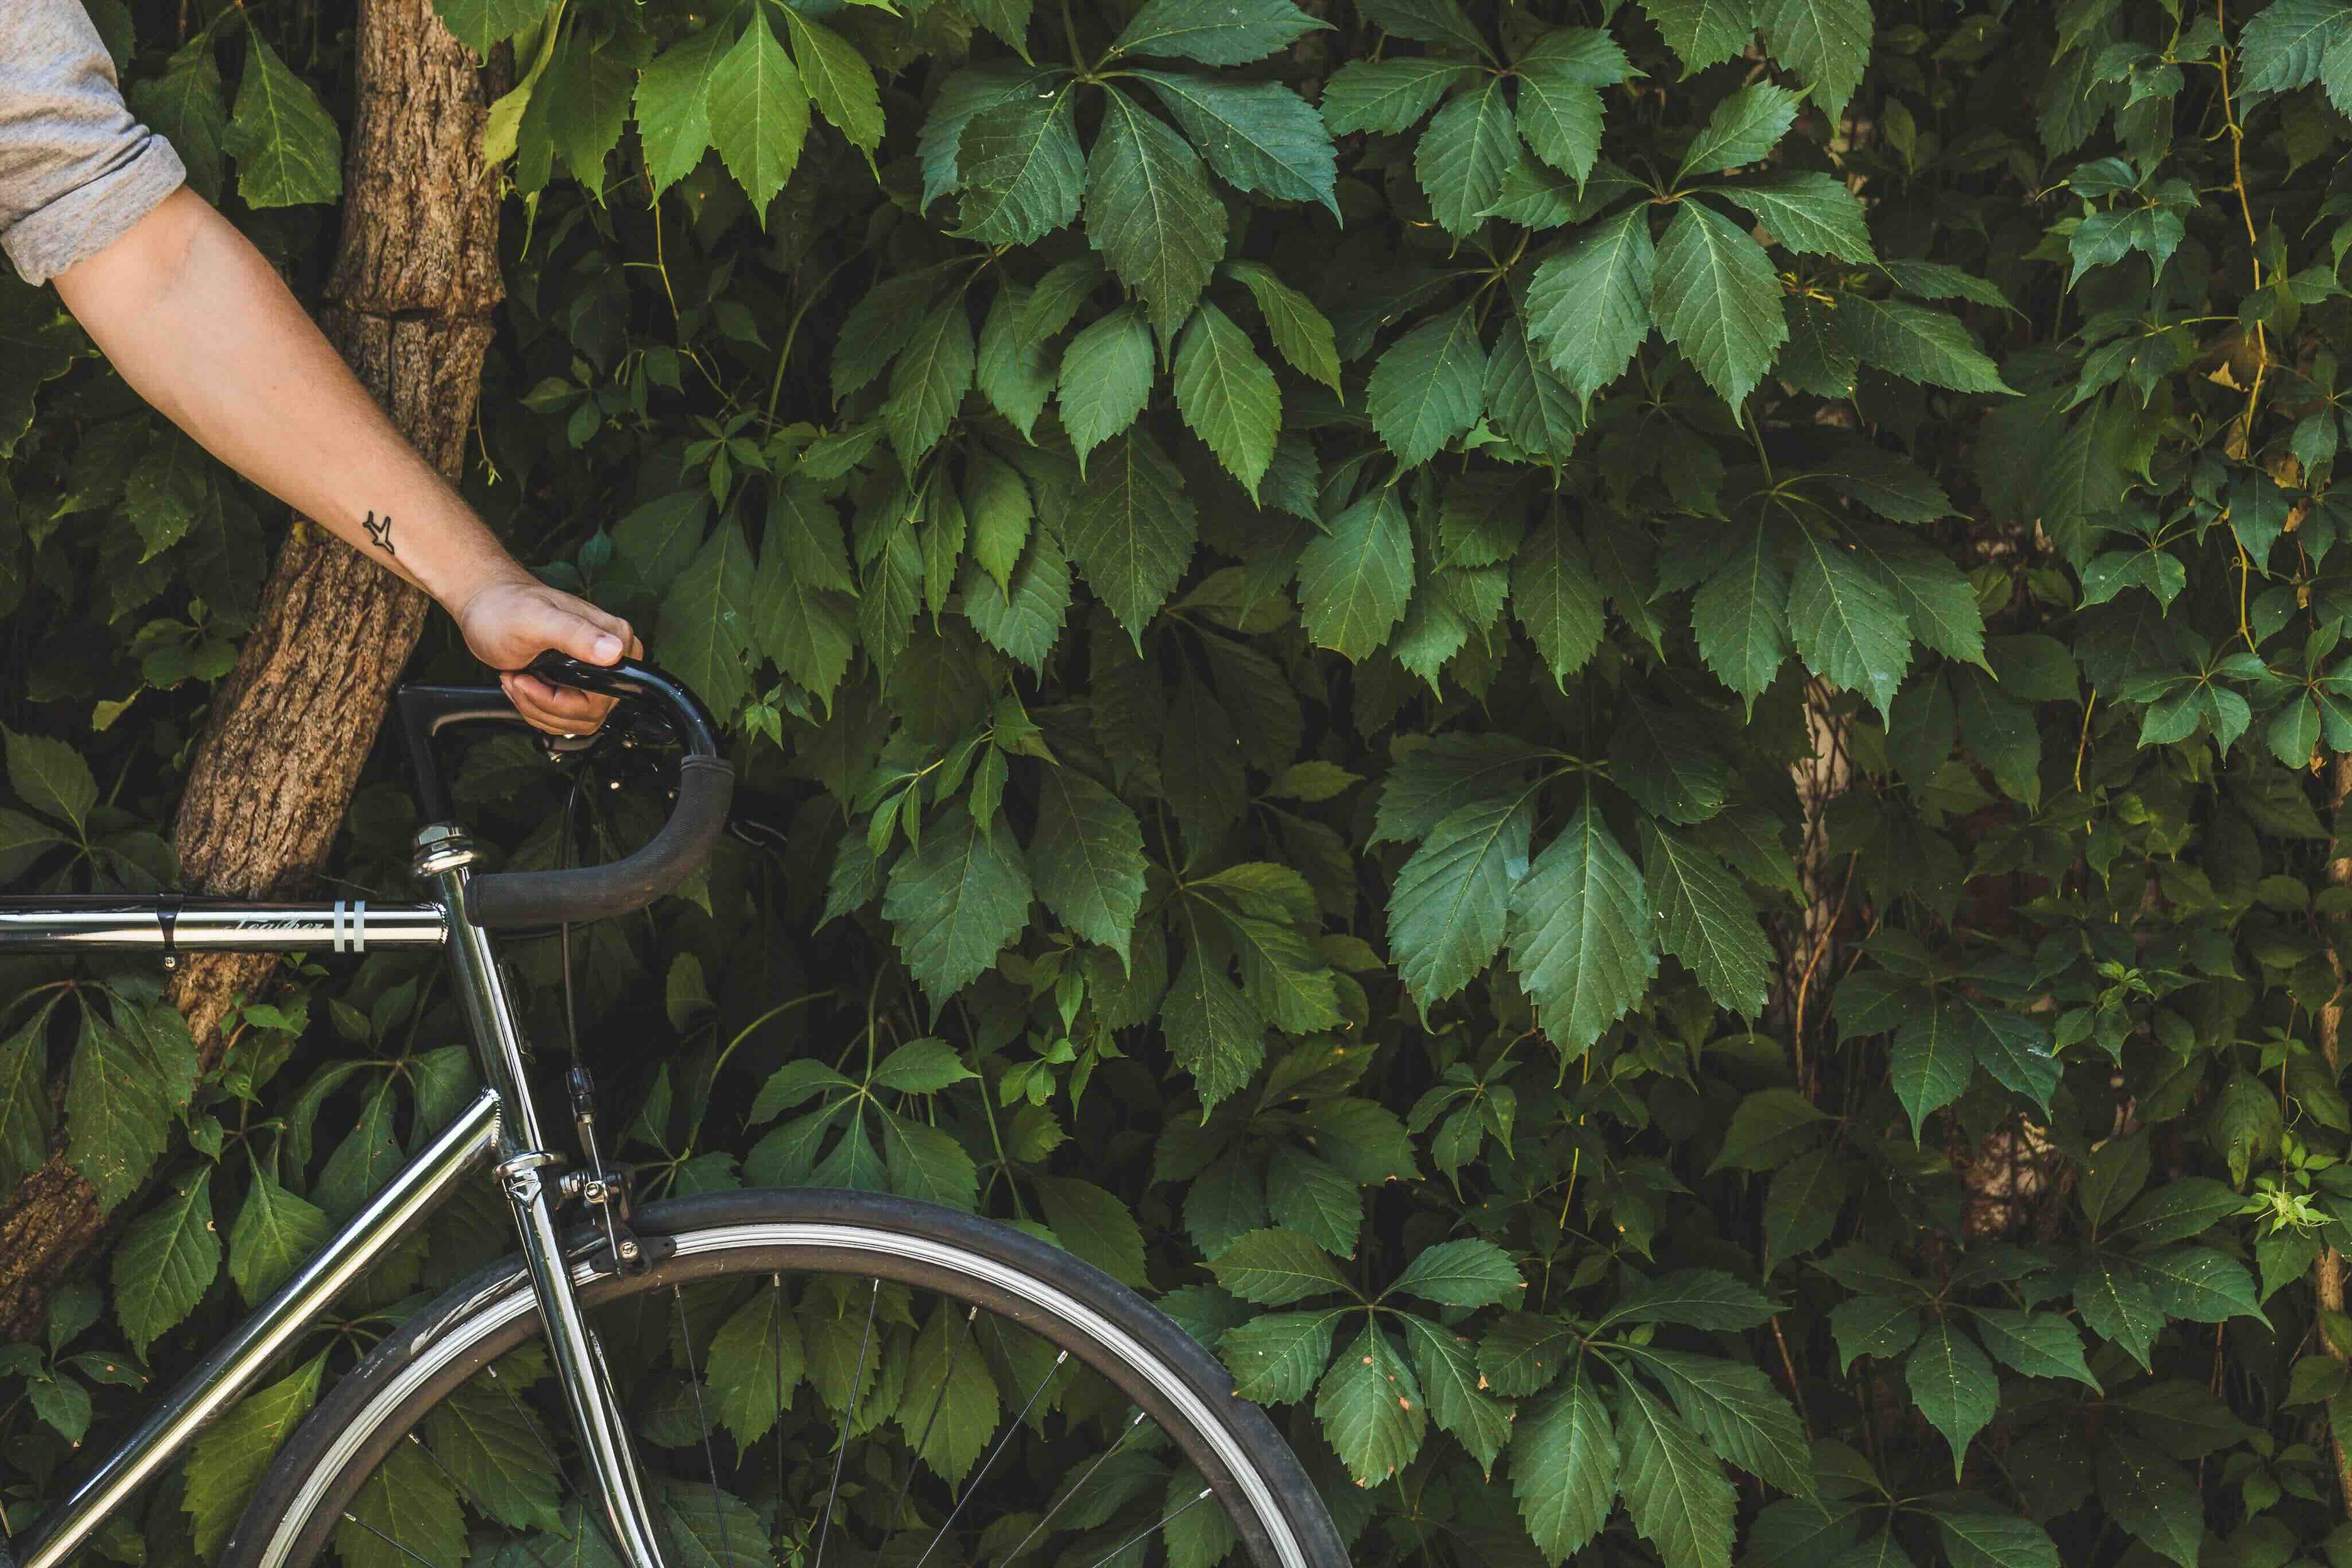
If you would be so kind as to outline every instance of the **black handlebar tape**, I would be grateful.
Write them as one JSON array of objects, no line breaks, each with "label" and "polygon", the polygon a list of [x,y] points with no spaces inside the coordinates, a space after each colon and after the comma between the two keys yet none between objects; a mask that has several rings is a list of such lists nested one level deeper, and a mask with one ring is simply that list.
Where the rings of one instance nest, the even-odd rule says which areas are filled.
[{"label": "black handlebar tape", "polygon": [[735,774],[726,758],[710,756],[688,756],[681,759],[677,800],[670,818],[656,837],[626,858],[605,865],[563,870],[498,873],[473,877],[467,891],[466,912],[472,925],[487,929],[538,927],[619,916],[647,906],[680,884],[709,859],[725,829]]},{"label": "black handlebar tape", "polygon": [[670,818],[652,840],[621,861],[594,867],[481,875],[470,880],[465,902],[470,923],[485,929],[536,927],[618,916],[646,907],[680,884],[709,859],[726,826],[733,789],[733,768],[719,752],[716,727],[704,705],[683,684],[657,669],[626,661],[610,667],[589,664],[551,653],[534,661],[529,671],[556,684],[638,701],[666,711],[688,753],[680,761],[677,797]]}]

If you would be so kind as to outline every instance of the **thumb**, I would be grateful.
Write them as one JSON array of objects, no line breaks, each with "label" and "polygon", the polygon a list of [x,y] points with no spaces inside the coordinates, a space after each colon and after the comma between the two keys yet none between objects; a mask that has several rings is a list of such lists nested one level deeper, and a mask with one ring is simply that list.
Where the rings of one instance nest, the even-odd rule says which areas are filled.
[{"label": "thumb", "polygon": [[551,649],[587,663],[610,665],[625,653],[624,638],[566,605],[541,600],[533,600],[530,612],[520,618],[516,630],[533,644],[522,662],[527,664],[538,652]]}]

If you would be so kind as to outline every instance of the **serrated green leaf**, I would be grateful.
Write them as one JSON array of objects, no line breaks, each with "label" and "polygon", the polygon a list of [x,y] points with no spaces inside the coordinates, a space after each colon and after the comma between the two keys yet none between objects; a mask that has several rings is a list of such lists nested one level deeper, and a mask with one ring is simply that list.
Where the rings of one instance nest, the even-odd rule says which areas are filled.
[{"label": "serrated green leaf", "polygon": [[1342,1350],[1319,1388],[1315,1408],[1326,1437],[1358,1483],[1368,1487],[1382,1483],[1413,1458],[1426,1435],[1428,1416],[1417,1380],[1385,1333],[1371,1324]]},{"label": "serrated green leaf", "polygon": [[2029,1376],[2070,1378],[2097,1391],[2100,1387],[2084,1363],[2079,1331],[2068,1318],[2058,1312],[1979,1308],[1970,1310],[1986,1349],[1997,1359]]},{"label": "serrated green leaf", "polygon": [[1083,488],[1070,504],[1066,543],[1092,587],[1133,637],[1139,638],[1191,561],[1198,534],[1197,513],[1184,492],[1181,474],[1148,433],[1136,428],[1113,438],[1091,458]]},{"label": "serrated green leaf", "polygon": [[1535,790],[1525,788],[1503,792],[1459,807],[1437,823],[1400,872],[1389,903],[1389,939],[1400,977],[1425,1014],[1434,1004],[1458,993],[1491,964],[1503,944],[1513,887],[1528,872]]},{"label": "serrated green leaf", "polygon": [[1235,1295],[1262,1305],[1281,1306],[1332,1292],[1353,1294],[1352,1287],[1333,1260],[1309,1239],[1297,1232],[1277,1228],[1260,1228],[1239,1238],[1211,1261],[1209,1266],[1222,1286]]},{"label": "serrated green leaf", "polygon": [[1156,367],[1151,334],[1140,308],[1130,304],[1110,313],[1077,332],[1063,353],[1058,378],[1058,399],[1062,420],[1082,466],[1095,449],[1132,424],[1148,403]]},{"label": "serrated green leaf", "polygon": [[1513,1490],[1530,1536],[1549,1563],[1560,1563],[1591,1542],[1613,1507],[1620,1452],[1607,1409],[1580,1370],[1559,1394],[1520,1416],[1515,1423],[1511,1451]]},{"label": "serrated green leaf", "polygon": [[267,208],[336,201],[342,194],[342,151],[339,128],[307,83],[288,68],[260,32],[246,29],[247,57],[225,139],[225,149],[237,160],[239,194],[251,207]]},{"label": "serrated green leaf", "polygon": [[1218,1343],[1221,1354],[1235,1378],[1235,1393],[1255,1403],[1291,1403],[1305,1398],[1328,1365],[1335,1328],[1341,1315],[1336,1309],[1265,1314],[1228,1331]]},{"label": "serrated green leaf", "polygon": [[1329,532],[1311,541],[1300,557],[1299,597],[1306,631],[1316,645],[1335,650],[1351,661],[1361,661],[1380,647],[1404,612],[1412,592],[1414,563],[1412,541],[1402,502],[1394,489],[1383,487],[1352,505],[1333,522]]},{"label": "serrated green leaf", "polygon": [[1521,68],[1516,108],[1518,131],[1539,158],[1581,183],[1597,164],[1602,128],[1602,109],[1599,92],[1587,72],[1565,63],[1538,58]]},{"label": "serrated green leaf", "polygon": [[1032,891],[1028,873],[1009,829],[1000,819],[983,830],[959,801],[925,829],[919,848],[900,859],[887,878],[882,913],[897,928],[899,947],[912,975],[938,1006],[994,964],[997,954],[1026,926]]},{"label": "serrated green leaf", "polygon": [[1134,73],[1146,81],[1216,174],[1234,188],[1279,200],[1320,203],[1337,220],[1340,215],[1336,198],[1336,157],[1329,133],[1317,110],[1288,87],[1276,82],[1237,82],[1195,74],[1175,74],[1146,70]]},{"label": "serrated green leaf", "polygon": [[1204,302],[1196,311],[1179,341],[1174,366],[1174,388],[1179,413],[1255,500],[1270,463],[1281,423],[1281,397],[1276,380],[1239,327],[1213,304]]},{"label": "serrated green leaf", "polygon": [[1286,0],[1149,0],[1113,43],[1111,53],[1189,58],[1211,66],[1237,66],[1257,60],[1329,24],[1307,15]]},{"label": "serrated green leaf", "polygon": [[1761,161],[1792,126],[1801,94],[1767,83],[1753,83],[1728,96],[1716,106],[1705,126],[1688,148],[1677,173],[1677,180],[1693,172],[1715,172]]},{"label": "serrated green leaf", "polygon": [[1617,1434],[1623,1460],[1617,1484],[1637,1531],[1655,1547],[1668,1568],[1728,1568],[1737,1496],[1713,1454],[1659,1399],[1636,1381],[1621,1383],[1623,1398],[1618,1409]]},{"label": "serrated green leaf", "polygon": [[1754,0],[1642,0],[1642,7],[1684,65],[1685,77],[1730,57],[1748,47],[1759,25]]},{"label": "serrated green leaf", "polygon": [[223,1249],[214,1220],[210,1194],[211,1166],[200,1166],[187,1172],[163,1198],[132,1222],[112,1260],[116,1315],[133,1348],[144,1357],[153,1341],[186,1317],[219,1274]]},{"label": "serrated green leaf", "polygon": [[1748,211],[1783,246],[1796,252],[1824,255],[1863,266],[1875,263],[1864,207],[1845,184],[1832,174],[1808,172],[1777,172],[1740,184],[1704,185],[1697,190],[1721,196]]},{"label": "serrated green leaf", "polygon": [[1990,1421],[1998,1407],[1998,1377],[1981,1351],[1948,1321],[1939,1321],[1927,1325],[1906,1362],[1906,1382],[1915,1406],[1944,1436],[1952,1452],[1955,1479],[1959,1478],[1972,1437]]},{"label": "serrated green leaf", "polygon": [[963,232],[995,246],[1028,245],[1069,224],[1078,215],[1086,182],[1086,166],[1074,127],[1076,92],[1067,83],[1044,96],[1025,96],[984,107],[974,113],[963,130],[956,158],[962,197],[961,216]]},{"label": "serrated green leaf", "polygon": [[[783,12],[803,84],[819,111],[853,144],[870,154],[883,139],[884,119],[873,70],[855,47],[835,31],[805,17],[798,11],[785,6]],[[1074,144],[1069,150],[1070,215],[1075,214],[1078,157]]]},{"label": "serrated green leaf", "polygon": [[247,1196],[231,1232],[228,1249],[228,1270],[248,1304],[257,1305],[325,1243],[334,1228],[324,1211],[283,1187],[268,1171],[256,1165]]},{"label": "serrated green leaf", "polygon": [[[719,58],[731,42],[728,27],[713,24],[690,34],[664,51],[637,77],[633,106],[655,196],[692,172],[712,143],[709,85]],[[529,11],[534,18],[546,14],[542,0],[520,0],[517,8]]]},{"label": "serrated green leaf", "polygon": [[216,1556],[279,1447],[314,1404],[327,1358],[323,1352],[285,1377],[245,1399],[198,1437],[188,1454],[183,1504],[190,1518],[197,1551],[208,1559]]},{"label": "serrated green leaf", "polygon": [[1652,298],[1661,334],[1683,350],[1719,395],[1737,411],[1765,373],[1788,334],[1779,278],[1762,247],[1738,225],[1702,203],[1683,202],[1658,247]]},{"label": "serrated green leaf", "polygon": [[1039,898],[1073,931],[1118,953],[1124,964],[1130,960],[1130,939],[1145,892],[1143,840],[1134,811],[1092,779],[1066,766],[1046,768],[1041,780],[1037,823],[1029,846],[1030,862]]},{"label": "serrated green leaf", "polygon": [[1450,1308],[1517,1304],[1526,1283],[1508,1255],[1492,1242],[1476,1239],[1463,1239],[1436,1244],[1420,1251],[1389,1287],[1389,1292],[1402,1292]]},{"label": "serrated green leaf", "polygon": [[1878,300],[1857,295],[1841,296],[1837,318],[1844,340],[1861,361],[1907,380],[1966,392],[2012,392],[1992,361],[1979,349],[1965,325],[1948,314],[1900,300]]},{"label": "serrated green leaf", "polygon": [[1637,204],[1585,226],[1564,247],[1537,267],[1528,292],[1526,323],[1528,336],[1545,350],[1555,371],[1584,400],[1622,374],[1649,333],[1656,254],[1651,238],[1646,205]]},{"label": "serrated green leaf", "polygon": [[1103,124],[1088,160],[1084,220],[1088,239],[1118,276],[1142,295],[1154,327],[1163,334],[1173,332],[1190,312],[1227,247],[1227,221],[1198,156],[1180,136],[1114,87],[1105,91]]},{"label": "serrated green leaf", "polygon": [[1329,131],[1336,135],[1364,131],[1402,132],[1429,112],[1453,86],[1470,78],[1477,68],[1458,59],[1424,56],[1386,60],[1355,60],[1343,65],[1325,86],[1320,111]]},{"label": "serrated green leaf", "polygon": [[1835,685],[1864,693],[1884,716],[1910,664],[1909,640],[1900,608],[1892,591],[1850,549],[1807,528],[1796,538],[1796,561],[1788,617],[1794,645],[1809,669]]},{"label": "serrated green leaf", "polygon": [[1869,58],[1874,26],[1871,0],[1765,0],[1760,22],[1771,56],[1803,77],[1817,105],[1832,123],[1841,118],[1863,76]]},{"label": "serrated green leaf", "polygon": [[742,35],[710,69],[707,88],[712,141],[726,167],[749,196],[755,212],[762,214],[795,169],[811,124],[810,98],[800,73],[772,31],[765,7],[759,7]]},{"label": "serrated green leaf", "polygon": [[1538,1022],[1558,1047],[1570,1056],[1581,1054],[1640,1000],[1657,963],[1644,879],[1588,800],[1513,890],[1507,936],[1513,967],[1536,1007]]},{"label": "serrated green leaf", "polygon": [[1415,466],[1428,460],[1470,428],[1479,414],[1486,359],[1474,308],[1465,307],[1431,319],[1399,340],[1380,357],[1367,385],[1366,408],[1376,432],[1405,466]]},{"label": "serrated green leaf", "polygon": [[1728,871],[1689,835],[1643,820],[1643,875],[1655,901],[1657,925],[1663,946],[1693,971],[1719,1006],[1752,1018],[1761,1013],[1767,996],[1773,957],[1745,892]]},{"label": "serrated green leaf", "polygon": [[1281,281],[1270,268],[1255,262],[1228,262],[1223,269],[1247,287],[1264,315],[1275,348],[1296,370],[1338,392],[1340,373],[1333,326],[1307,297]]}]

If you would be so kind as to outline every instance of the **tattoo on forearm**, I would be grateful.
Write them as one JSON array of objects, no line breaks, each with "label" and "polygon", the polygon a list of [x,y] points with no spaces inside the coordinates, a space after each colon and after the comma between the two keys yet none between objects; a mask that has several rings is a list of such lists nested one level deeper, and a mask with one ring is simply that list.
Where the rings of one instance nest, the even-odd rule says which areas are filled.
[{"label": "tattoo on forearm", "polygon": [[373,541],[383,549],[387,555],[396,555],[396,550],[391,539],[392,518],[387,515],[379,521],[372,509],[363,520],[363,528]]}]

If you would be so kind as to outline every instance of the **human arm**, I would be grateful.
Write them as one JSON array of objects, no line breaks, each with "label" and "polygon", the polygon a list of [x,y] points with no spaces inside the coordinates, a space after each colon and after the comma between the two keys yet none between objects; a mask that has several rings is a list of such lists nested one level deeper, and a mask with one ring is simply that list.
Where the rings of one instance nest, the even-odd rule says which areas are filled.
[{"label": "human arm", "polygon": [[540,727],[559,731],[593,727],[610,703],[514,672],[549,647],[602,664],[636,649],[627,622],[531,578],[436,471],[404,440],[257,250],[200,196],[182,187],[99,252],[55,277],[60,297],[128,383],[217,458],[436,600],[454,616],[475,655],[496,669],[517,708]]}]

